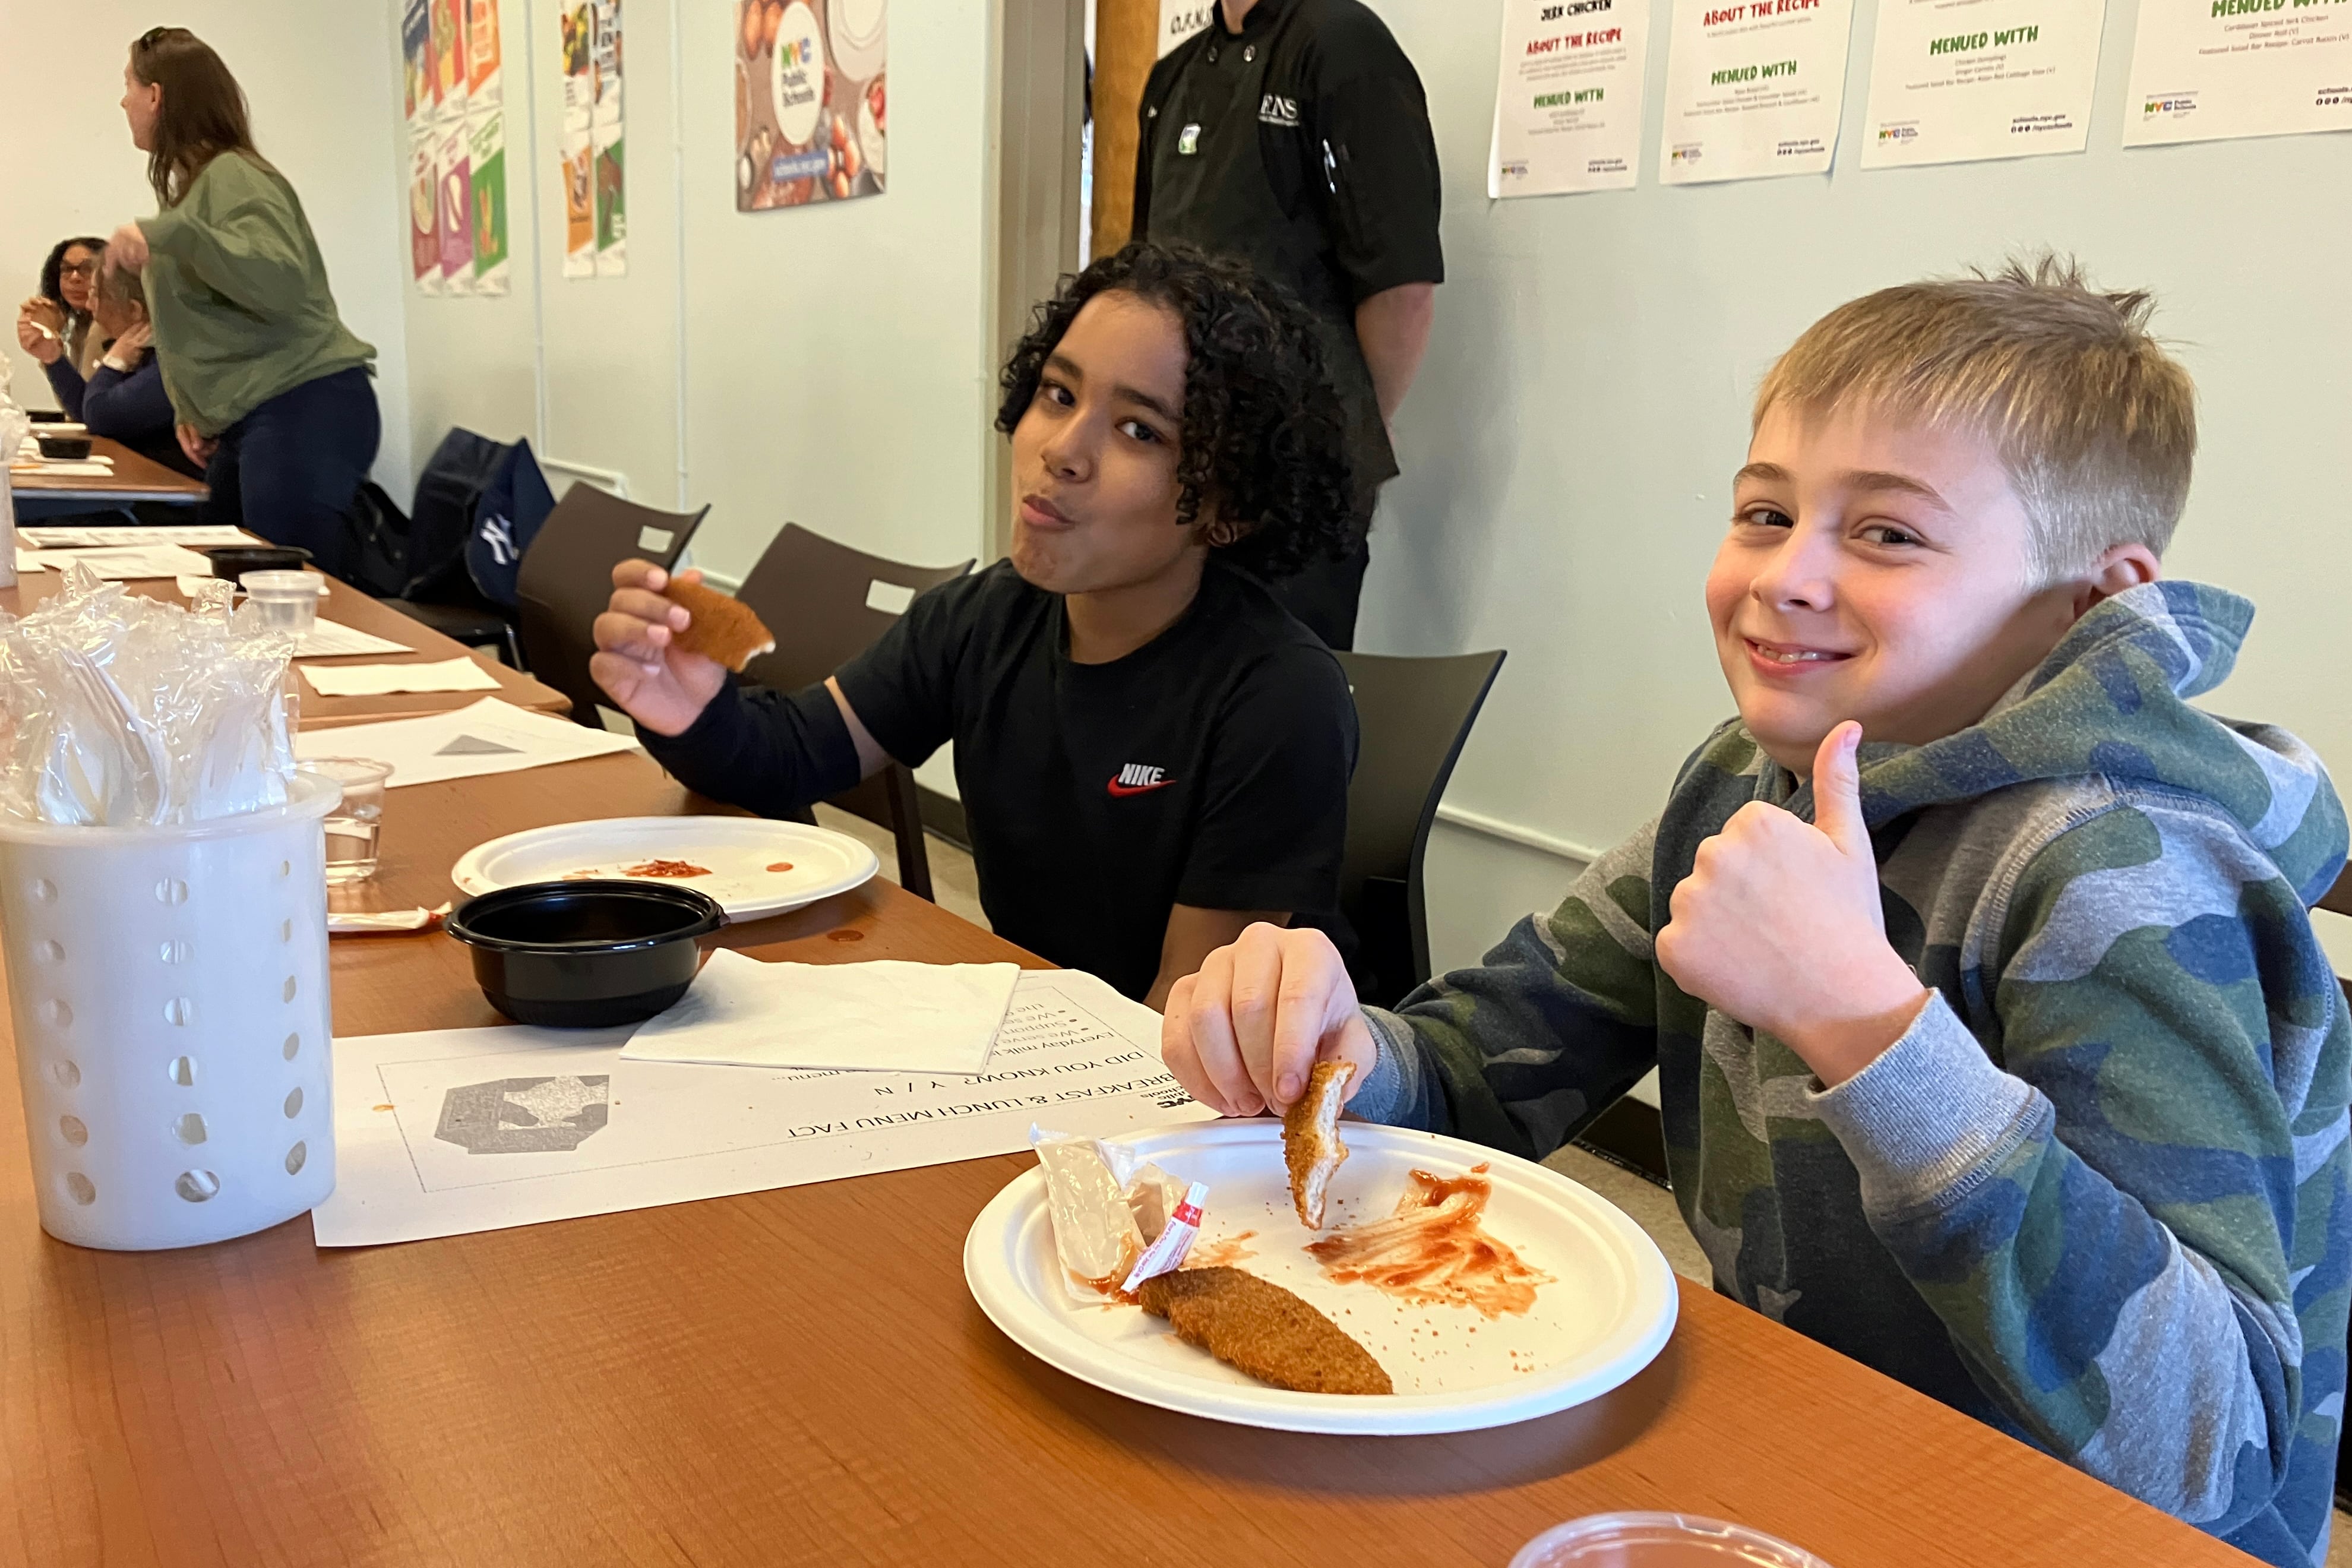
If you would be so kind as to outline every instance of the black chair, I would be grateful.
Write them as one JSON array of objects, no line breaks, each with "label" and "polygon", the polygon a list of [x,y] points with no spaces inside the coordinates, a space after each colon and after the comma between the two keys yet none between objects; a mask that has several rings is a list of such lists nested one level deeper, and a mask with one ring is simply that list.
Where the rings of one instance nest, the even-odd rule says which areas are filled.
[{"label": "black chair", "polygon": [[[738,595],[775,635],[777,648],[750,663],[745,678],[782,689],[794,689],[823,679],[884,635],[913,595],[968,574],[973,561],[939,568],[917,567],[856,551],[789,521],[747,575]],[[893,831],[901,887],[928,900],[933,896],[917,788],[911,771],[893,761],[884,771],[834,797],[828,803]]]},{"label": "black chair", "polygon": [[1466,739],[1505,657],[1503,651],[1436,658],[1402,658],[1339,651],[1354,698],[1360,728],[1359,759],[1348,796],[1349,818],[1339,895],[1340,910],[1358,938],[1357,983],[1360,999],[1376,1005],[1392,1005],[1431,975],[1423,867],[1435,812]]},{"label": "black chair", "polygon": [[594,620],[610,601],[613,568],[625,559],[642,558],[667,569],[673,567],[709,508],[688,515],[657,510],[619,498],[587,483],[577,483],[555,504],[524,553],[518,575],[518,626],[526,664],[534,678],[571,697],[574,721],[593,729],[603,727],[596,707],[602,696],[589,671]]}]

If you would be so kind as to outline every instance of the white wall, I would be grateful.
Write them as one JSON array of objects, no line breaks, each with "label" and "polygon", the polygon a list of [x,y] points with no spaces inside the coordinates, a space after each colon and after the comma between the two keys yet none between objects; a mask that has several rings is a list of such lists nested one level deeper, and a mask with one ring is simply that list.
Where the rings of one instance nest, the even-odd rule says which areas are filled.
[{"label": "white wall", "polygon": [[[249,97],[257,143],[298,189],[320,244],[341,314],[353,331],[378,349],[377,388],[385,426],[375,473],[387,489],[405,497],[409,474],[407,353],[401,289],[406,239],[400,205],[406,171],[394,176],[391,145],[397,119],[392,77],[377,65],[396,47],[385,8],[373,5],[255,4],[250,0],[182,0],[169,20],[192,28],[223,56]],[[11,303],[32,293],[49,246],[69,234],[108,235],[121,223],[155,211],[142,155],[132,147],[119,103],[130,41],[157,21],[152,5],[116,0],[82,0],[65,12],[27,0],[0,0],[0,98],[11,135],[0,168],[0,289]],[[12,330],[5,339],[17,396],[29,406],[54,406],[37,363],[18,351]]]},{"label": "white wall", "polygon": [[[1398,423],[1402,476],[1384,496],[1360,639],[1368,649],[1421,654],[1503,646],[1511,651],[1447,802],[1570,848],[1607,846],[1654,812],[1675,766],[1729,707],[1706,632],[1699,591],[1747,439],[1747,402],[1771,357],[1825,309],[1867,289],[2048,244],[2079,254],[2103,280],[2158,290],[2158,330],[2174,339],[2202,389],[2203,455],[2170,570],[2247,593],[2263,609],[2240,671],[2214,705],[2290,725],[2352,777],[2351,621],[2340,605],[2352,564],[2352,309],[2341,279],[2352,242],[2352,135],[2288,138],[2125,152],[2118,145],[2137,0],[2111,4],[2087,154],[1909,171],[1856,170],[1875,6],[1857,7],[1839,166],[1831,175],[1671,190],[1656,184],[1669,0],[1655,0],[1641,187],[1622,193],[1488,203],[1484,183],[1497,65],[1498,0],[1370,0],[1414,60],[1428,89],[1445,177],[1447,267],[1430,359]],[[1573,877],[1576,860],[1442,828],[1431,857],[1433,939],[1442,962],[1471,955]]]},{"label": "white wall", "polygon": [[[1364,647],[1407,653],[1505,646],[1512,653],[1458,773],[1430,859],[1433,946],[1443,964],[1472,959],[1519,912],[1554,900],[1589,849],[1622,837],[1654,809],[1673,767],[1727,706],[1702,624],[1698,585],[1723,521],[1755,379],[1803,324],[1853,293],[2046,244],[2079,252],[2108,281],[2153,287],[2204,393],[2205,455],[2173,568],[2249,592],[2265,609],[2242,669],[2220,705],[2285,721],[2352,766],[2352,708],[2329,700],[2329,683],[2352,664],[2352,623],[2329,603],[2352,554],[2341,468],[2352,402],[2352,315],[2335,279],[2352,237],[2352,137],[2310,137],[2123,153],[2117,145],[2136,0],[2112,5],[2087,155],[1864,174],[1854,168],[1874,10],[1856,16],[1840,167],[1828,176],[1667,191],[1648,166],[1636,191],[1490,205],[1483,190],[1496,63],[1498,0],[1375,0],[1428,85],[1446,181],[1448,268],[1429,365],[1399,422],[1403,477],[1389,489],[1365,603]],[[740,574],[787,517],[882,553],[935,562],[983,552],[982,496],[992,372],[985,339],[991,247],[992,7],[986,0],[929,0],[893,31],[893,188],[881,199],[754,216],[733,211],[728,7],[688,6],[674,63],[670,0],[635,0],[627,14],[631,276],[573,283],[556,275],[561,200],[550,155],[559,123],[551,0],[511,0],[506,24],[510,126],[528,76],[537,105],[534,142],[509,129],[518,283],[509,301],[409,300],[416,458],[456,419],[504,437],[532,430],[544,352],[548,452],[625,471],[638,498],[671,505],[677,492],[677,359],[685,350],[684,492],[714,507],[696,554],[722,574]],[[1656,0],[1646,160],[1661,121],[1668,0]],[[672,63],[683,85],[683,213],[673,184]],[[534,251],[524,192],[551,245]]]},{"label": "white wall", "polygon": [[[415,451],[420,463],[452,423],[504,439],[530,434],[544,455],[623,472],[636,500],[713,509],[693,547],[697,561],[726,578],[741,575],[788,519],[876,552],[931,563],[982,551],[982,487],[992,405],[987,318],[992,166],[992,8],[986,0],[930,0],[902,16],[892,37],[893,154],[887,195],[847,204],[745,215],[733,208],[731,6],[635,0],[624,14],[629,236],[627,277],[573,280],[561,277],[562,195],[554,157],[561,129],[561,85],[553,42],[560,7],[549,0],[509,0],[503,16],[515,283],[507,300],[408,298]],[[684,452],[677,438],[681,360],[684,368]]]}]

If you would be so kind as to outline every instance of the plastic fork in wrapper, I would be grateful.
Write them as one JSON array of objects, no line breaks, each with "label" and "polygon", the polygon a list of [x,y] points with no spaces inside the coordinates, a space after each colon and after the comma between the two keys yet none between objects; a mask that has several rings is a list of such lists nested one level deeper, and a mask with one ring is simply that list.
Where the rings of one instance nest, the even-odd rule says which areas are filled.
[{"label": "plastic fork in wrapper", "polygon": [[1032,1141],[1046,1181],[1049,1214],[1066,1289],[1074,1300],[1089,1305],[1129,1297],[1145,1279],[1180,1267],[1200,1226],[1206,1187],[1181,1183],[1152,1163],[1139,1163],[1130,1151],[1091,1139],[1032,1128]]},{"label": "plastic fork in wrapper", "polygon": [[0,812],[17,819],[68,826],[169,826],[243,814],[286,804],[295,760],[280,693],[296,639],[263,626],[258,612],[209,602],[195,612],[131,594],[79,563],[66,567],[62,595],[19,619],[0,616]]}]

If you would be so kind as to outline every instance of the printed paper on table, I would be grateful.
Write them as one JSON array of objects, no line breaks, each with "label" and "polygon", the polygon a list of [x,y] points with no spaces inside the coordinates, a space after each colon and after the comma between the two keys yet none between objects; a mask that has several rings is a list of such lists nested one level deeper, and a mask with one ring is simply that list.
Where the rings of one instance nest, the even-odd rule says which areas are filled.
[{"label": "printed paper on table", "polygon": [[1680,184],[1828,172],[1832,161],[1842,112],[1852,17],[1852,0],[1675,0],[1660,167],[1664,183]]},{"label": "printed paper on table", "polygon": [[1629,188],[1637,181],[1649,7],[1645,0],[1505,0],[1501,58],[1488,177],[1489,198]]},{"label": "printed paper on table", "polygon": [[2106,0],[1881,0],[1861,166],[1877,168],[2080,153],[2086,144]]},{"label": "printed paper on table", "polygon": [[2126,146],[2352,130],[2352,0],[2141,0],[2122,142]]},{"label": "printed paper on table", "polygon": [[319,1247],[380,1245],[579,1217],[1025,1151],[1033,1121],[1095,1137],[1212,1118],[1167,1072],[1159,1056],[1159,1016],[1082,972],[1023,973],[986,1072],[977,1077],[725,1067],[633,1060],[620,1054],[629,1031],[552,1031],[513,1026],[337,1039],[334,1046],[337,1187],[311,1216]]}]

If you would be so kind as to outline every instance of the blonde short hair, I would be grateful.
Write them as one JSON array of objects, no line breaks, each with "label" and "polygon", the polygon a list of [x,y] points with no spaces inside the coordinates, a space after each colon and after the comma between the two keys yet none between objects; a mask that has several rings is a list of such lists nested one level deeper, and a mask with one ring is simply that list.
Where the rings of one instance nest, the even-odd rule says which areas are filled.
[{"label": "blonde short hair", "polygon": [[1982,435],[1995,447],[2026,508],[2036,578],[2045,585],[2083,571],[2116,544],[2142,543],[2161,556],[2178,523],[2190,482],[2196,443],[2195,394],[2190,375],[2146,329],[2155,300],[2147,291],[2108,293],[2093,289],[2073,259],[2046,254],[2031,261],[2013,260],[1997,272],[1889,288],[1841,305],[1806,330],[1769,372],[1757,394],[1754,421],[1781,403],[1818,416],[1844,405]]}]

